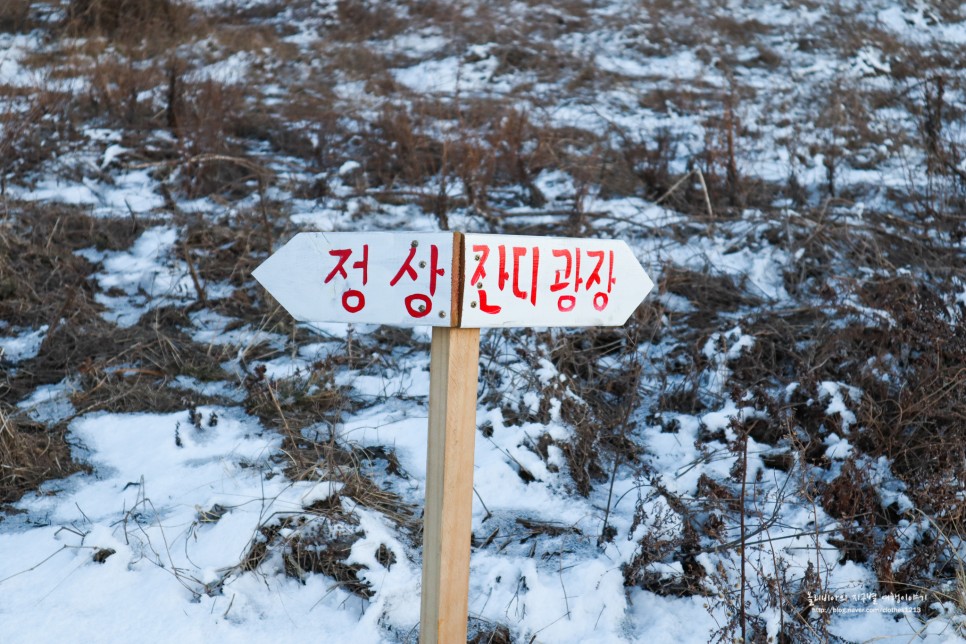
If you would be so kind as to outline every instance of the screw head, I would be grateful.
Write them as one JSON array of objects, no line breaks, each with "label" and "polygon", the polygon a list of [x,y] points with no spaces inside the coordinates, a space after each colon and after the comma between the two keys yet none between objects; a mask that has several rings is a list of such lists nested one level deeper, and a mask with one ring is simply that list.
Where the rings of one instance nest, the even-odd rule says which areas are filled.
[{"label": "screw head", "polygon": [[471,308],[475,308],[477,307],[477,303],[475,302],[471,302],[470,304]]},{"label": "screw head", "polygon": [[417,247],[418,245],[418,241],[414,240],[411,242],[411,246],[413,247]]},{"label": "screw head", "polygon": [[424,261],[420,261],[419,264],[420,268],[425,268],[426,266],[426,262]]},{"label": "screw head", "polygon": [[483,286],[481,281],[475,284],[476,288],[481,289],[482,289]]},{"label": "screw head", "polygon": [[475,260],[478,261],[481,259],[481,255],[477,254],[475,256]]},{"label": "screw head", "polygon": [[445,318],[446,316],[446,315],[445,311],[440,311],[439,313],[439,317],[441,318]]},{"label": "screw head", "polygon": [[426,310],[426,306],[424,305],[419,305],[417,310],[420,312],[424,312]]}]

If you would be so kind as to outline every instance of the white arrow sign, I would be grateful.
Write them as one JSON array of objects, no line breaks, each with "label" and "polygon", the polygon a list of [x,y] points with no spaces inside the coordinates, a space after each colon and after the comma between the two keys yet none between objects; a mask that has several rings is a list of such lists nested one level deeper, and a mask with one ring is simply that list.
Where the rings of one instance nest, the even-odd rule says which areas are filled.
[{"label": "white arrow sign", "polygon": [[464,238],[465,260],[463,272],[461,327],[586,326],[621,326],[653,287],[653,283],[625,243],[615,240],[467,234]]},{"label": "white arrow sign", "polygon": [[314,322],[358,322],[405,326],[421,325],[452,326],[455,304],[453,282],[458,273],[454,268],[454,233],[300,233],[258,267],[252,274],[296,320]]},{"label": "white arrow sign", "polygon": [[590,239],[448,233],[381,233],[300,233],[256,269],[253,276],[298,320],[316,322],[364,322],[403,326],[422,325],[470,328],[540,326],[621,326],[654,285],[624,241]]}]

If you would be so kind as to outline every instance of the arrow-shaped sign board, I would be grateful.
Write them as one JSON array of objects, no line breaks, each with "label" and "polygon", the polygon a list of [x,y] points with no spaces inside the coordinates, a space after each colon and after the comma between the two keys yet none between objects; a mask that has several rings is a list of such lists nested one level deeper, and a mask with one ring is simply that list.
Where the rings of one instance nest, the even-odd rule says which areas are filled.
[{"label": "arrow-shaped sign board", "polygon": [[404,326],[421,325],[470,328],[540,326],[621,326],[654,285],[624,241],[611,240],[447,233],[380,233],[300,233],[254,271],[254,276],[297,320],[313,322],[362,322]]},{"label": "arrow-shaped sign board", "polygon": [[454,233],[401,233],[379,232],[375,233],[300,233],[258,267],[252,274],[296,320],[311,322],[357,322],[404,326],[420,325],[453,326],[454,296]]},{"label": "arrow-shaped sign board", "polygon": [[623,324],[654,285],[624,241],[590,239],[468,234],[464,236],[463,289],[461,327],[590,326],[618,326]]}]

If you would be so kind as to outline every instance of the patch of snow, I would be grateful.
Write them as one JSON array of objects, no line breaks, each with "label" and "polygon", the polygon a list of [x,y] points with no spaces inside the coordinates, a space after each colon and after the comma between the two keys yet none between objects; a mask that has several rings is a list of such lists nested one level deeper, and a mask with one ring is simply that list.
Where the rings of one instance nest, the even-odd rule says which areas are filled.
[{"label": "patch of snow", "polygon": [[825,412],[829,416],[838,414],[841,419],[843,432],[847,432],[851,426],[855,424],[857,420],[854,412],[849,409],[845,401],[846,395],[851,402],[858,402],[861,398],[862,393],[860,389],[837,382],[829,381],[822,381],[819,386],[820,396],[828,401]]},{"label": "patch of snow", "polygon": [[238,385],[222,381],[212,382],[207,382],[201,381],[193,377],[184,375],[178,375],[172,382],[168,383],[170,387],[188,391],[193,391],[205,396],[215,397],[229,400],[238,403],[244,402],[246,395],[245,391]]},{"label": "patch of snow", "polygon": [[69,379],[65,379],[58,383],[40,386],[29,395],[18,403],[17,407],[25,411],[29,417],[38,422],[42,422],[52,426],[73,415],[76,411],[70,400],[70,396],[76,389],[76,385]]},{"label": "patch of snow", "polygon": [[489,46],[473,45],[464,57],[449,57],[442,59],[430,59],[410,67],[394,69],[390,70],[395,80],[415,92],[424,93],[456,94],[458,92],[470,94],[508,91],[511,87],[506,80],[499,80],[495,76],[500,60],[491,53]]},{"label": "patch of snow", "polygon": [[[200,407],[201,428],[194,426],[187,412],[171,414],[89,414],[70,423],[70,434],[95,465],[95,475],[78,475],[64,482],[56,496],[28,496],[18,504],[27,511],[29,522],[44,522],[48,527],[24,528],[30,523],[0,522],[0,551],[18,555],[0,558],[0,586],[6,599],[0,606],[5,642],[36,642],[36,612],[70,614],[70,619],[48,621],[43,636],[74,641],[142,640],[148,634],[164,633],[165,639],[193,641],[200,637],[236,642],[277,641],[277,635],[290,629],[289,620],[296,616],[300,625],[343,641],[380,641],[379,610],[366,616],[344,591],[327,588],[324,578],[312,576],[303,583],[280,576],[263,577],[237,567],[257,534],[257,527],[276,516],[301,512],[304,507],[339,489],[325,482],[290,482],[280,475],[267,476],[273,469],[270,459],[280,446],[280,437],[266,432],[253,420],[234,408]],[[413,609],[400,598],[417,593],[412,566],[405,563],[402,547],[394,540],[400,572],[386,578],[407,577],[396,601]],[[227,510],[218,520],[205,520],[202,513],[218,505]],[[97,551],[109,548],[116,551],[99,564],[91,558]],[[386,538],[386,529],[379,534],[368,517],[366,527],[373,537]]]},{"label": "patch of snow", "polygon": [[115,144],[111,144],[105,151],[99,167],[103,170],[109,166],[116,159],[126,153],[130,152],[130,150],[122,146]]},{"label": "patch of snow", "polygon": [[833,433],[825,437],[824,442],[827,447],[825,454],[829,459],[836,460],[846,460],[853,452],[853,447],[849,441]]},{"label": "patch of snow", "polygon": [[708,339],[701,351],[714,366],[714,370],[707,372],[704,376],[709,390],[718,393],[722,393],[732,373],[727,364],[731,361],[736,359],[746,350],[754,346],[755,338],[742,332],[740,326],[736,326],[725,333],[715,332]]},{"label": "patch of snow", "polygon": [[337,171],[338,176],[345,176],[350,174],[354,172],[362,167],[360,163],[353,160],[344,162]]},{"label": "patch of snow", "polygon": [[[38,181],[34,188],[27,190],[15,188],[10,191],[18,198],[27,201],[54,202],[72,205],[87,205],[95,207],[95,214],[110,216],[132,212],[139,213],[148,212],[164,205],[163,198],[154,192],[155,183],[147,170],[134,170],[116,176],[112,184],[105,184],[86,177],[79,182],[65,182],[58,178],[46,178]],[[109,157],[105,152],[105,164],[113,160],[117,155]],[[110,146],[109,150],[119,146]]]},{"label": "patch of snow", "polygon": [[42,83],[42,74],[21,65],[20,61],[31,52],[38,50],[42,45],[39,34],[22,35],[5,33],[0,35],[0,85],[7,85],[13,87],[34,87]]},{"label": "patch of snow", "polygon": [[105,253],[102,270],[94,276],[101,290],[94,298],[107,308],[104,317],[122,327],[131,327],[149,310],[171,304],[183,306],[198,297],[185,263],[172,257],[178,232],[172,227],[159,226],[144,231],[129,250]]},{"label": "patch of snow", "polygon": [[234,323],[233,319],[206,309],[190,313],[188,318],[192,321],[191,337],[195,342],[216,346],[233,345],[243,350],[265,342],[278,346],[284,345],[284,338],[280,335],[256,329],[247,324],[228,329]]},{"label": "patch of snow", "polygon": [[186,80],[193,82],[213,81],[225,84],[239,84],[245,82],[248,77],[254,61],[254,55],[248,52],[243,51],[234,53],[226,58],[193,71],[186,75]]},{"label": "patch of snow", "polygon": [[699,596],[689,597],[666,597],[634,588],[629,591],[630,595],[629,599],[630,609],[626,618],[626,625],[631,641],[645,641],[651,644],[677,644],[683,642],[707,642],[719,626],[705,607],[707,599]]},{"label": "patch of snow", "polygon": [[34,358],[38,354],[48,330],[48,325],[44,325],[35,330],[25,330],[19,335],[8,337],[0,336],[0,360],[13,364]]}]

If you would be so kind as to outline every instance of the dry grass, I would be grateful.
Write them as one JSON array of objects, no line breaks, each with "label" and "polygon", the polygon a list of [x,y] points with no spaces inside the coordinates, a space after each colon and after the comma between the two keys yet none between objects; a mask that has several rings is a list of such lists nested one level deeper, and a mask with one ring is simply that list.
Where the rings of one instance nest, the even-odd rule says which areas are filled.
[{"label": "dry grass", "polygon": [[[353,510],[358,505],[379,512],[410,537],[414,545],[420,541],[421,523],[416,515],[416,509],[405,502],[398,495],[383,489],[362,473],[364,463],[384,459],[391,471],[399,465],[393,453],[388,449],[357,450],[334,439],[314,441],[293,428],[284,415],[284,420],[281,431],[285,437],[281,451],[289,461],[287,475],[294,480],[304,479],[323,480],[336,486],[337,492],[304,508],[302,512],[282,517],[259,528],[239,566],[243,570],[256,571],[270,554],[278,553],[283,561],[285,574],[302,581],[310,574],[322,574],[332,579],[335,586],[364,599],[370,599],[375,593],[368,582],[360,579],[359,574],[367,566],[348,562],[354,544],[365,536]],[[395,554],[383,544],[376,552],[376,560],[388,570],[396,561]],[[276,409],[280,415],[284,413],[279,405]]]},{"label": "dry grass", "polygon": [[111,122],[117,123],[133,130],[144,130],[164,126],[163,119],[152,102],[141,98],[163,82],[164,70],[156,63],[145,65],[135,59],[113,51],[98,55],[91,63],[90,77],[91,85],[87,95],[80,98],[81,105],[88,111]]},{"label": "dry grass", "polygon": [[215,195],[238,198],[264,189],[272,181],[272,173],[246,153],[239,139],[257,126],[245,105],[245,89],[241,87],[209,80],[199,82],[187,81],[184,76],[185,69],[174,63],[168,70],[167,124],[178,140],[177,146],[178,160],[175,183],[188,198]]},{"label": "dry grass", "polygon": [[64,441],[64,426],[52,428],[24,417],[17,410],[0,403],[0,508],[19,499],[23,494],[36,489],[45,481],[65,477],[83,469],[71,460],[68,446]]},{"label": "dry grass", "polygon": [[[106,251],[127,249],[151,220],[95,218],[82,209],[63,206],[14,206],[13,216],[0,227],[0,319],[16,327],[37,328],[47,324],[48,330],[38,355],[3,373],[0,389],[5,405],[29,395],[37,386],[72,378],[75,387],[70,399],[78,413],[94,411],[173,411],[223,401],[167,386],[179,375],[189,375],[208,382],[227,379],[219,364],[235,354],[231,347],[208,347],[193,342],[186,332],[191,325],[185,311],[172,308],[156,309],[129,329],[119,329],[99,316],[101,307],[94,302],[93,266],[73,252],[89,246]],[[77,469],[64,442],[65,426],[47,427],[14,414],[9,406],[3,408],[4,432],[2,439],[4,473],[0,486],[2,501],[11,501],[47,478],[59,478]],[[225,256],[200,265],[207,279],[220,278],[224,265],[251,249],[243,246],[232,256],[233,245],[222,243],[221,251]],[[249,302],[245,311],[261,310]],[[250,244],[252,232],[244,231]]]},{"label": "dry grass", "polygon": [[67,7],[66,26],[69,33],[76,35],[101,35],[124,42],[137,43],[144,41],[165,38],[171,35],[177,36],[186,30],[192,15],[192,10],[189,5],[178,0],[69,0]]},{"label": "dry grass", "polygon": [[23,33],[28,31],[31,26],[31,0],[8,0],[0,6],[0,33]]},{"label": "dry grass", "polygon": [[70,99],[68,94],[45,87],[29,91],[0,86],[0,98],[2,102],[0,109],[0,195],[6,194],[7,182],[21,180],[30,172],[55,155],[60,148],[69,144],[76,136],[69,110]]},{"label": "dry grass", "polygon": [[0,228],[0,290],[5,295],[0,301],[0,318],[12,324],[35,327],[55,323],[58,316],[90,314],[92,294],[86,280],[94,268],[89,263],[74,254],[75,250],[91,246],[104,250],[115,250],[128,247],[142,230],[142,223],[127,220],[97,219],[77,208],[61,206],[29,206],[27,211],[13,218]]},{"label": "dry grass", "polygon": [[304,514],[285,516],[277,521],[259,528],[239,566],[240,570],[257,571],[264,560],[273,552],[281,555],[286,575],[304,582],[309,573],[320,573],[332,578],[337,586],[348,592],[368,600],[373,594],[370,585],[359,579],[357,573],[366,568],[362,565],[347,563],[353,544],[365,535],[358,529],[358,522],[351,512],[345,510],[340,496],[336,494],[322,501],[318,501],[307,507]]}]

